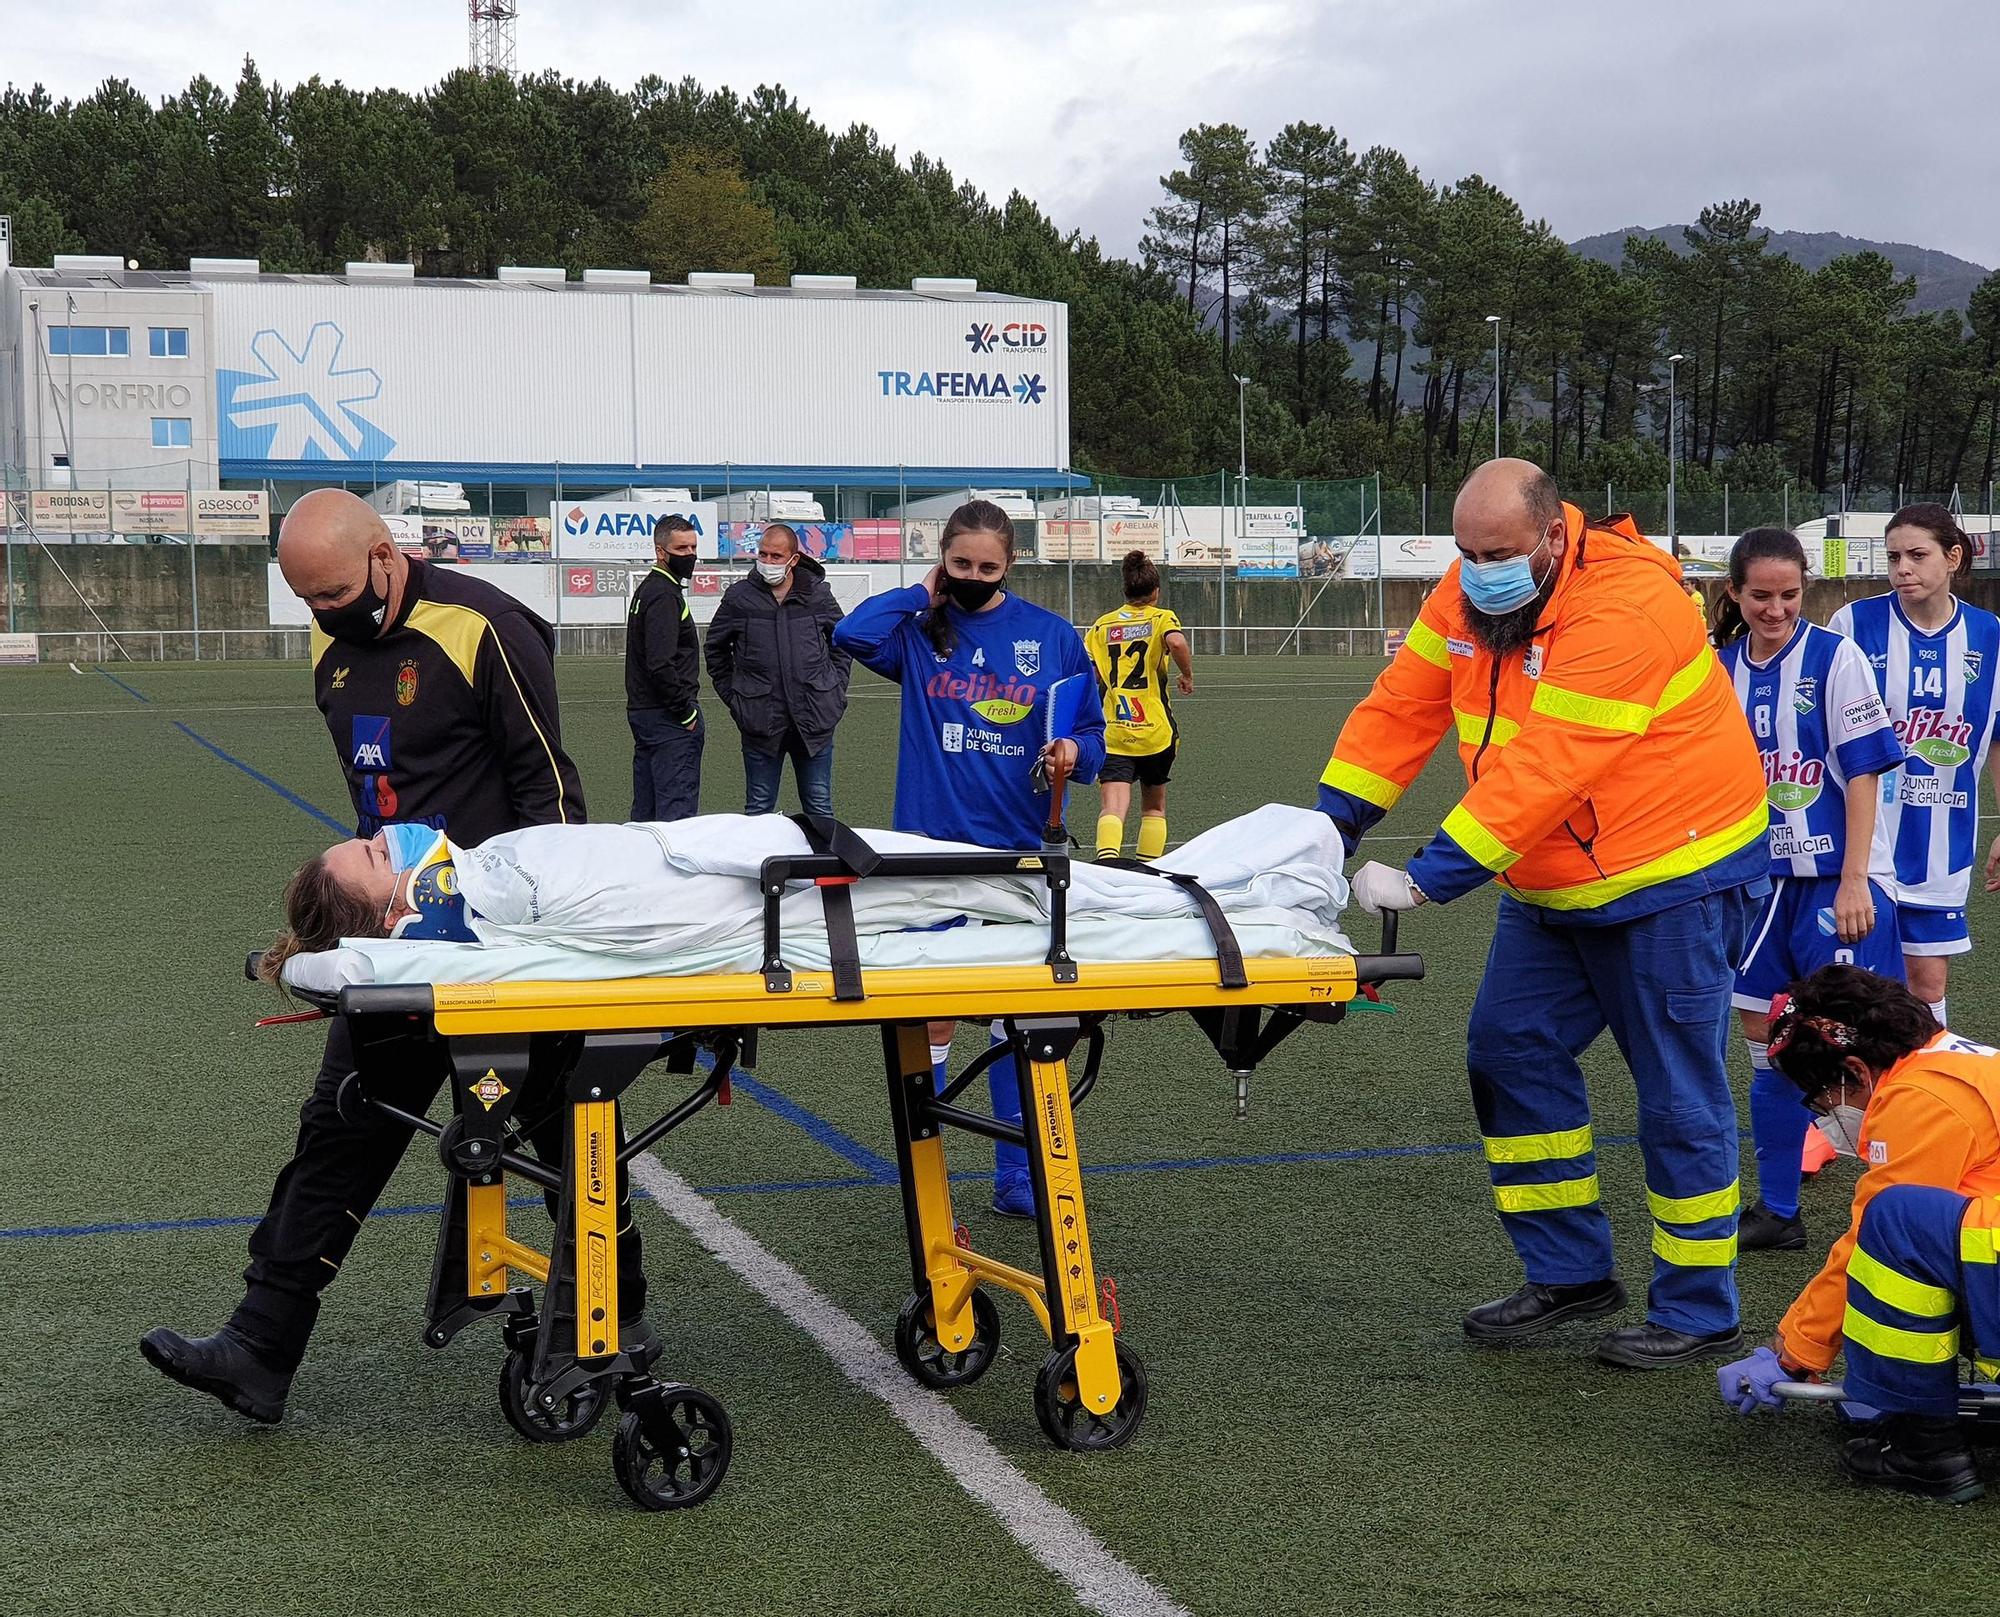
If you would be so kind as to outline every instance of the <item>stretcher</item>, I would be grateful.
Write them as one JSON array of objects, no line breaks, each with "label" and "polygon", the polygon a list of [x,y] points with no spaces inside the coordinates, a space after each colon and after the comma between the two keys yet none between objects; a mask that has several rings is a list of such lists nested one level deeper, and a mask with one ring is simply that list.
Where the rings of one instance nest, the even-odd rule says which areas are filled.
[{"label": "stretcher", "polygon": [[[727,1092],[734,1062],[752,1063],[760,1033],[872,1024],[880,1032],[912,1287],[893,1332],[898,1361],[922,1385],[944,1389],[973,1383],[993,1365],[1001,1335],[992,1290],[1021,1297],[1050,1343],[1032,1394],[1039,1426],[1054,1445],[1079,1452],[1119,1448],[1139,1430],[1148,1397],[1144,1361],[1119,1335],[1115,1297],[1100,1287],[1089,1231],[1074,1112],[1099,1078],[1108,1018],[1188,1012],[1234,1079],[1240,1116],[1253,1070],[1284,1038],[1306,1023],[1336,1023],[1379,983],[1422,978],[1422,958],[1396,952],[1393,914],[1379,954],[1244,959],[1214,900],[1180,876],[1214,933],[1215,958],[1144,963],[1077,962],[1066,947],[1070,859],[1056,852],[881,855],[832,840],[818,854],[765,860],[763,970],[749,974],[609,980],[347,985],[315,1002],[348,1018],[358,1065],[340,1091],[344,1114],[370,1107],[434,1137],[452,1181],[431,1280],[426,1341],[440,1347],[477,1319],[500,1317],[510,1350],[500,1386],[508,1420],[531,1441],[561,1441],[588,1432],[613,1396],[623,1411],[612,1453],[620,1485],[644,1509],[681,1508],[706,1499],[727,1470],[733,1439],[726,1411],[708,1392],[653,1377],[653,1347],[621,1341],[618,1322],[616,1169]],[[862,970],[854,957],[848,887],[871,876],[1026,875],[1048,884],[1048,948],[1042,965]],[[1039,1274],[974,1250],[953,1211],[944,1140],[947,1128],[1023,1145],[1029,1162]],[[442,1045],[452,1072],[453,1115],[441,1125],[398,1109],[382,1094],[409,1044]],[[791,969],[782,955],[777,904],[802,881],[820,888],[833,955],[830,969]],[[527,1157],[509,1123],[529,1081],[557,1084],[571,1115],[560,1168]],[[1006,1038],[937,1091],[925,1024],[952,1018],[999,1022]],[[671,1109],[627,1137],[620,1121],[627,1091],[655,1062],[692,1076],[700,1058],[709,1068]],[[541,1184],[557,1198],[557,1232],[546,1256],[517,1241],[507,1227],[509,1176]],[[1005,1050],[1013,1051],[1024,1104],[1018,1126],[960,1107],[961,1094]],[[540,1310],[514,1275],[543,1285]]]},{"label": "stretcher", "polygon": [[[1958,1390],[1958,1413],[1961,1419],[1985,1426],[2000,1425],[2000,1385],[1990,1381],[1960,1383]],[[1848,1395],[1844,1386],[1836,1382],[1801,1381],[1786,1380],[1773,1383],[1772,1391],[1784,1400],[1805,1403],[1841,1404],[1847,1401]]]}]

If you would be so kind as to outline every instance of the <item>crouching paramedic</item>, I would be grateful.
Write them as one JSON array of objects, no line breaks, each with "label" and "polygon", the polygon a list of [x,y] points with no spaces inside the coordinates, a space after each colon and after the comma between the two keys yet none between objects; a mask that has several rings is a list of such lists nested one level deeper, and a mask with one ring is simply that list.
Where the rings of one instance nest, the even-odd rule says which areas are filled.
[{"label": "crouching paramedic", "polygon": [[[550,628],[517,600],[460,572],[401,555],[375,511],[350,493],[320,489],[296,502],[281,529],[278,558],[287,583],[312,611],[315,698],[333,736],[363,838],[390,821],[420,821],[469,845],[523,826],[585,820],[576,769],[561,747]],[[340,1083],[356,1064],[346,1019],[329,1022],[322,1066],[301,1111],[295,1154],[277,1178],[267,1211],[250,1237],[245,1296],[215,1335],[192,1340],[164,1327],[146,1333],[141,1351],[162,1372],[262,1422],[278,1421],[328,1286],[411,1139],[411,1130],[371,1114],[349,1122],[335,1103]],[[440,1054],[416,1054],[395,1077],[397,1104],[423,1113],[450,1071]],[[563,1121],[552,1095],[524,1094],[521,1114],[542,1154],[560,1154]],[[619,1258],[621,1318],[636,1328],[645,1292],[627,1211]],[[332,880],[298,892],[304,871],[287,901],[329,918],[339,914],[343,894]]]},{"label": "crouching paramedic", "polygon": [[1736,1115],[1725,1072],[1732,980],[1752,903],[1768,891],[1765,793],[1760,758],[1725,677],[1681,591],[1678,564],[1622,520],[1594,527],[1532,463],[1496,459],[1476,471],[1458,496],[1452,520],[1460,556],[1428,599],[1397,657],[1345,723],[1322,781],[1319,806],[1339,823],[1349,849],[1393,806],[1447,732],[1456,736],[1469,787],[1406,872],[1370,863],[1353,880],[1357,903],[1386,910],[1454,900],[1497,878],[1503,889],[1488,961],[1468,1026],[1468,1068],[1496,1204],[1525,1270],[1525,1285],[1465,1316],[1466,1334],[1491,1343],[1528,1338],[1564,1320],[1622,1308],[1579,1055],[1609,1027],[1634,1076],[1655,1256],[1646,1322],[1604,1335],[1598,1356],[1634,1368],[1666,1366],[1732,1348],[1741,1340],[1734,1270],[1739,1189]]},{"label": "crouching paramedic", "polygon": [[1871,1418],[1842,1444],[1841,1467],[1854,1478],[1957,1503],[1978,1497],[1983,1488],[1957,1414],[1960,1354],[1975,1358],[1990,1376],[2000,1352],[2000,1052],[1938,1030],[1931,1007],[1903,985],[1850,965],[1830,965],[1795,983],[1772,1003],[1770,1061],[1866,1164],[1855,1191],[1849,1228],[1785,1315],[1773,1343],[1717,1370],[1723,1400],[1742,1414],[1783,1403],[1775,1384],[1824,1374],[1844,1350],[1849,1417]]}]

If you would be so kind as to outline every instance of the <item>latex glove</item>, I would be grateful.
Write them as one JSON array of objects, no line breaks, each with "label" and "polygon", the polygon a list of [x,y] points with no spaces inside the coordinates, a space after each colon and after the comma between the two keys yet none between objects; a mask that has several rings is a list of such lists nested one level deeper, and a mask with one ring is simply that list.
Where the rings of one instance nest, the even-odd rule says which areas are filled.
[{"label": "latex glove", "polygon": [[1795,1378],[1783,1368],[1775,1351],[1764,1345],[1748,1356],[1724,1365],[1717,1370],[1718,1389],[1723,1402],[1739,1414],[1750,1415],[1761,1407],[1776,1409],[1783,1405],[1784,1399],[1772,1390],[1778,1382]]},{"label": "latex glove", "polygon": [[1404,872],[1379,862],[1371,861],[1364,864],[1352,878],[1351,891],[1354,902],[1370,911],[1402,911],[1415,907],[1418,901]]}]

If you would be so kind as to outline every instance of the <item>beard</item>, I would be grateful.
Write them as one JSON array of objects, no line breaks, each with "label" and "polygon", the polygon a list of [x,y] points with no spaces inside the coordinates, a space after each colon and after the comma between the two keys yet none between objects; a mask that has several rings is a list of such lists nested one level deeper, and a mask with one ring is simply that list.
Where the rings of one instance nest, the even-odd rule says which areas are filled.
[{"label": "beard", "polygon": [[1480,611],[1467,602],[1463,604],[1468,630],[1476,641],[1491,654],[1500,656],[1525,648],[1533,639],[1538,619],[1546,604],[1549,590],[1545,585],[1530,602],[1503,613],[1491,614]]}]

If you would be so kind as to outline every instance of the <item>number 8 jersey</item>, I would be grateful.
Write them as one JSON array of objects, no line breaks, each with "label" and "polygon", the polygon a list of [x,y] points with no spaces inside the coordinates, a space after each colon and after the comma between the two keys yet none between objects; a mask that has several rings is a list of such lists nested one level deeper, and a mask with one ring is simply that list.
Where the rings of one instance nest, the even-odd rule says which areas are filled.
[{"label": "number 8 jersey", "polygon": [[1897,773],[1884,777],[1883,800],[1877,820],[1877,848],[1890,854],[1899,903],[1930,908],[1956,908],[1966,903],[1975,853],[1980,780],[1999,710],[1994,687],[2000,676],[2000,617],[1961,602],[1945,626],[1930,634],[1911,624],[1894,593],[1853,601],[1836,612],[1828,627],[1853,639],[1868,660],[1905,755]]},{"label": "number 8 jersey", "polygon": [[1121,756],[1145,757],[1160,753],[1176,742],[1176,731],[1167,692],[1167,635],[1183,632],[1175,613],[1162,607],[1126,605],[1102,615],[1085,635],[1085,643],[1103,689],[1107,752]]}]

